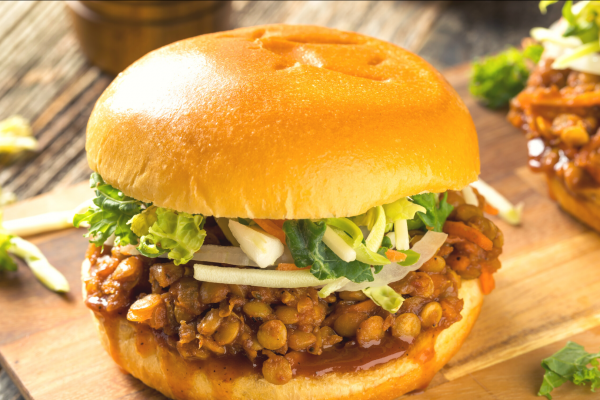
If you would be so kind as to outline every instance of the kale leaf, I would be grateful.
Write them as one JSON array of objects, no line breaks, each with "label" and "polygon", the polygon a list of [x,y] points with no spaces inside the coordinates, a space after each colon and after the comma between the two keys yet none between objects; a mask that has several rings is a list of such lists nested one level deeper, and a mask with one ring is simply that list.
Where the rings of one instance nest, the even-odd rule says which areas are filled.
[{"label": "kale leaf", "polygon": [[355,260],[349,263],[342,260],[322,242],[326,227],[324,222],[315,222],[305,219],[303,220],[292,220],[284,222],[283,229],[286,234],[286,242],[292,254],[296,266],[303,268],[311,265],[311,273],[320,280],[340,278],[345,277],[350,280],[357,283],[367,281],[372,282],[374,279],[373,274],[369,265]]}]

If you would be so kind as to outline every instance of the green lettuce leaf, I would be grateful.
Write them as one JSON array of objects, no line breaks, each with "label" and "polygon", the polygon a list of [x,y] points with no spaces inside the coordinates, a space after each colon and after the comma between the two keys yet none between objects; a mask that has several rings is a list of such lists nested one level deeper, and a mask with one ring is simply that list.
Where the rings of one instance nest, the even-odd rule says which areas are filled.
[{"label": "green lettuce leaf", "polygon": [[81,223],[87,222],[91,225],[85,237],[90,237],[90,242],[98,246],[102,246],[111,235],[116,235],[115,244],[119,245],[138,244],[138,238],[127,223],[137,214],[141,213],[143,203],[125,195],[120,191],[105,183],[100,175],[94,172],[91,176],[90,181],[90,186],[96,190],[96,197],[92,200],[96,207],[88,209],[85,213],[75,215],[73,221],[74,227],[79,227]]},{"label": "green lettuce leaf", "polygon": [[206,232],[202,229],[205,221],[203,215],[193,215],[185,213],[180,213],[162,208],[156,208],[156,220],[152,226],[148,229],[148,233],[141,237],[138,249],[140,253],[148,257],[157,257],[166,253],[169,259],[173,260],[176,265],[184,264],[191,260],[193,256],[201,247],[206,236]]},{"label": "green lettuce leaf", "polygon": [[571,381],[578,385],[585,385],[589,383],[592,391],[600,387],[600,371],[598,367],[600,357],[600,353],[591,354],[585,351],[584,347],[576,343],[569,341],[565,347],[550,357],[542,360],[542,366],[546,371],[539,391],[537,396],[545,396],[550,400],[552,400],[551,391],[566,382]]},{"label": "green lettuce leaf", "polygon": [[357,260],[348,263],[342,260],[323,243],[322,239],[327,225],[323,222],[314,222],[305,219],[303,220],[292,220],[284,222],[283,229],[286,234],[286,241],[296,265],[301,268],[311,266],[311,273],[320,280],[340,278],[344,277],[356,283],[367,281],[372,282],[374,279],[370,266]]},{"label": "green lettuce leaf", "polygon": [[416,204],[412,202],[407,198],[402,198],[390,204],[383,205],[383,208],[385,212],[386,219],[388,223],[392,223],[400,219],[410,220],[414,218],[417,212],[426,212],[426,210],[423,206]]},{"label": "green lettuce leaf", "polygon": [[151,206],[136,215],[127,223],[131,225],[131,229],[136,235],[140,237],[148,234],[150,228],[157,220],[157,206]]},{"label": "green lettuce leaf", "polygon": [[418,212],[417,214],[425,225],[431,227],[438,232],[442,232],[445,221],[453,209],[453,206],[447,203],[447,193],[445,193],[439,203],[437,202],[438,196],[437,194],[430,193],[421,194],[412,196],[412,201],[424,207],[427,211],[426,213]]}]

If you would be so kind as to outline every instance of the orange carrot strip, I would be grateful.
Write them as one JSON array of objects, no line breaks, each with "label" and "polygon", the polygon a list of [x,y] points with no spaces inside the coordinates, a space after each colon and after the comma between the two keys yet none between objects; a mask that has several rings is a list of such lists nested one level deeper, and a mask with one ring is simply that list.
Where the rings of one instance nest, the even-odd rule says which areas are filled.
[{"label": "orange carrot strip", "polygon": [[271,220],[274,224],[280,228],[283,228],[283,223],[284,225],[285,220]]},{"label": "orange carrot strip", "polygon": [[498,215],[499,211],[499,210],[490,205],[487,201],[484,206],[484,212],[491,215]]},{"label": "orange carrot strip", "polygon": [[266,232],[271,235],[277,238],[284,244],[286,244],[286,239],[284,231],[279,227],[271,220],[265,219],[254,219],[254,223],[255,222]]},{"label": "orange carrot strip", "polygon": [[483,294],[486,295],[492,292],[492,291],[495,287],[495,280],[493,276],[493,273],[491,272],[486,268],[482,268],[482,271],[480,277],[479,277]]},{"label": "orange carrot strip", "polygon": [[311,266],[309,266],[302,268],[297,267],[295,264],[285,263],[281,263],[277,266],[276,270],[281,271],[289,271],[306,270],[311,268]]},{"label": "orange carrot strip", "polygon": [[472,227],[468,226],[461,222],[453,221],[446,221],[444,228],[444,232],[450,235],[455,235],[464,238],[469,241],[476,244],[486,251],[492,250],[493,246],[493,242],[480,231]]},{"label": "orange carrot strip", "polygon": [[390,249],[386,251],[385,256],[392,262],[399,262],[404,261],[407,257],[407,255],[401,252],[391,249]]}]

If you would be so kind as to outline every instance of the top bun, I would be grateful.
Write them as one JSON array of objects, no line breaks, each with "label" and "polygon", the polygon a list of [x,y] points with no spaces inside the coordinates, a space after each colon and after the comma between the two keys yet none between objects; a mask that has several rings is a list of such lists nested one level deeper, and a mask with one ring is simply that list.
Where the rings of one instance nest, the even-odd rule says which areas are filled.
[{"label": "top bun", "polygon": [[90,167],[128,196],[178,211],[223,217],[287,219],[357,216],[372,207],[426,191],[457,190],[476,180],[479,173],[478,143],[474,125],[466,107],[452,87],[430,64],[407,50],[367,36],[315,26],[266,25],[205,35],[180,41],[147,54],[118,76],[98,100],[88,123],[86,148]]}]

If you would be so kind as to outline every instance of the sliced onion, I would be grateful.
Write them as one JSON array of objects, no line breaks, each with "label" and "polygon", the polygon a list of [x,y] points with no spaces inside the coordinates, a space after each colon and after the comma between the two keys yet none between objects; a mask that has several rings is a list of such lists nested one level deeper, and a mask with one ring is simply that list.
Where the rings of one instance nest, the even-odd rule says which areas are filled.
[{"label": "sliced onion", "polygon": [[405,267],[394,263],[384,266],[381,272],[376,274],[373,282],[366,282],[358,283],[350,282],[338,290],[351,291],[362,290],[368,287],[377,287],[387,285],[390,283],[398,281],[404,278],[409,272],[417,270],[427,261],[433,257],[446,240],[448,234],[432,231],[428,231],[419,242],[417,242],[411,249],[420,254],[419,261],[413,265]]},{"label": "sliced onion", "polygon": [[[203,245],[199,251],[193,255],[192,261],[196,261],[227,264],[237,266],[245,266],[258,267],[258,265],[247,256],[240,247],[230,246],[208,245]],[[276,261],[273,265],[276,265],[280,263],[294,263],[293,259],[290,253],[286,246],[283,254]],[[120,253],[127,255],[139,255],[139,252],[134,245],[120,246]],[[166,254],[162,255],[157,258],[167,258]]]},{"label": "sliced onion", "polygon": [[246,285],[262,287],[283,288],[320,287],[335,281],[334,279],[326,280],[319,280],[307,270],[293,271],[262,270],[260,269],[242,269],[195,264],[194,267],[194,278],[200,281],[217,283]]}]

